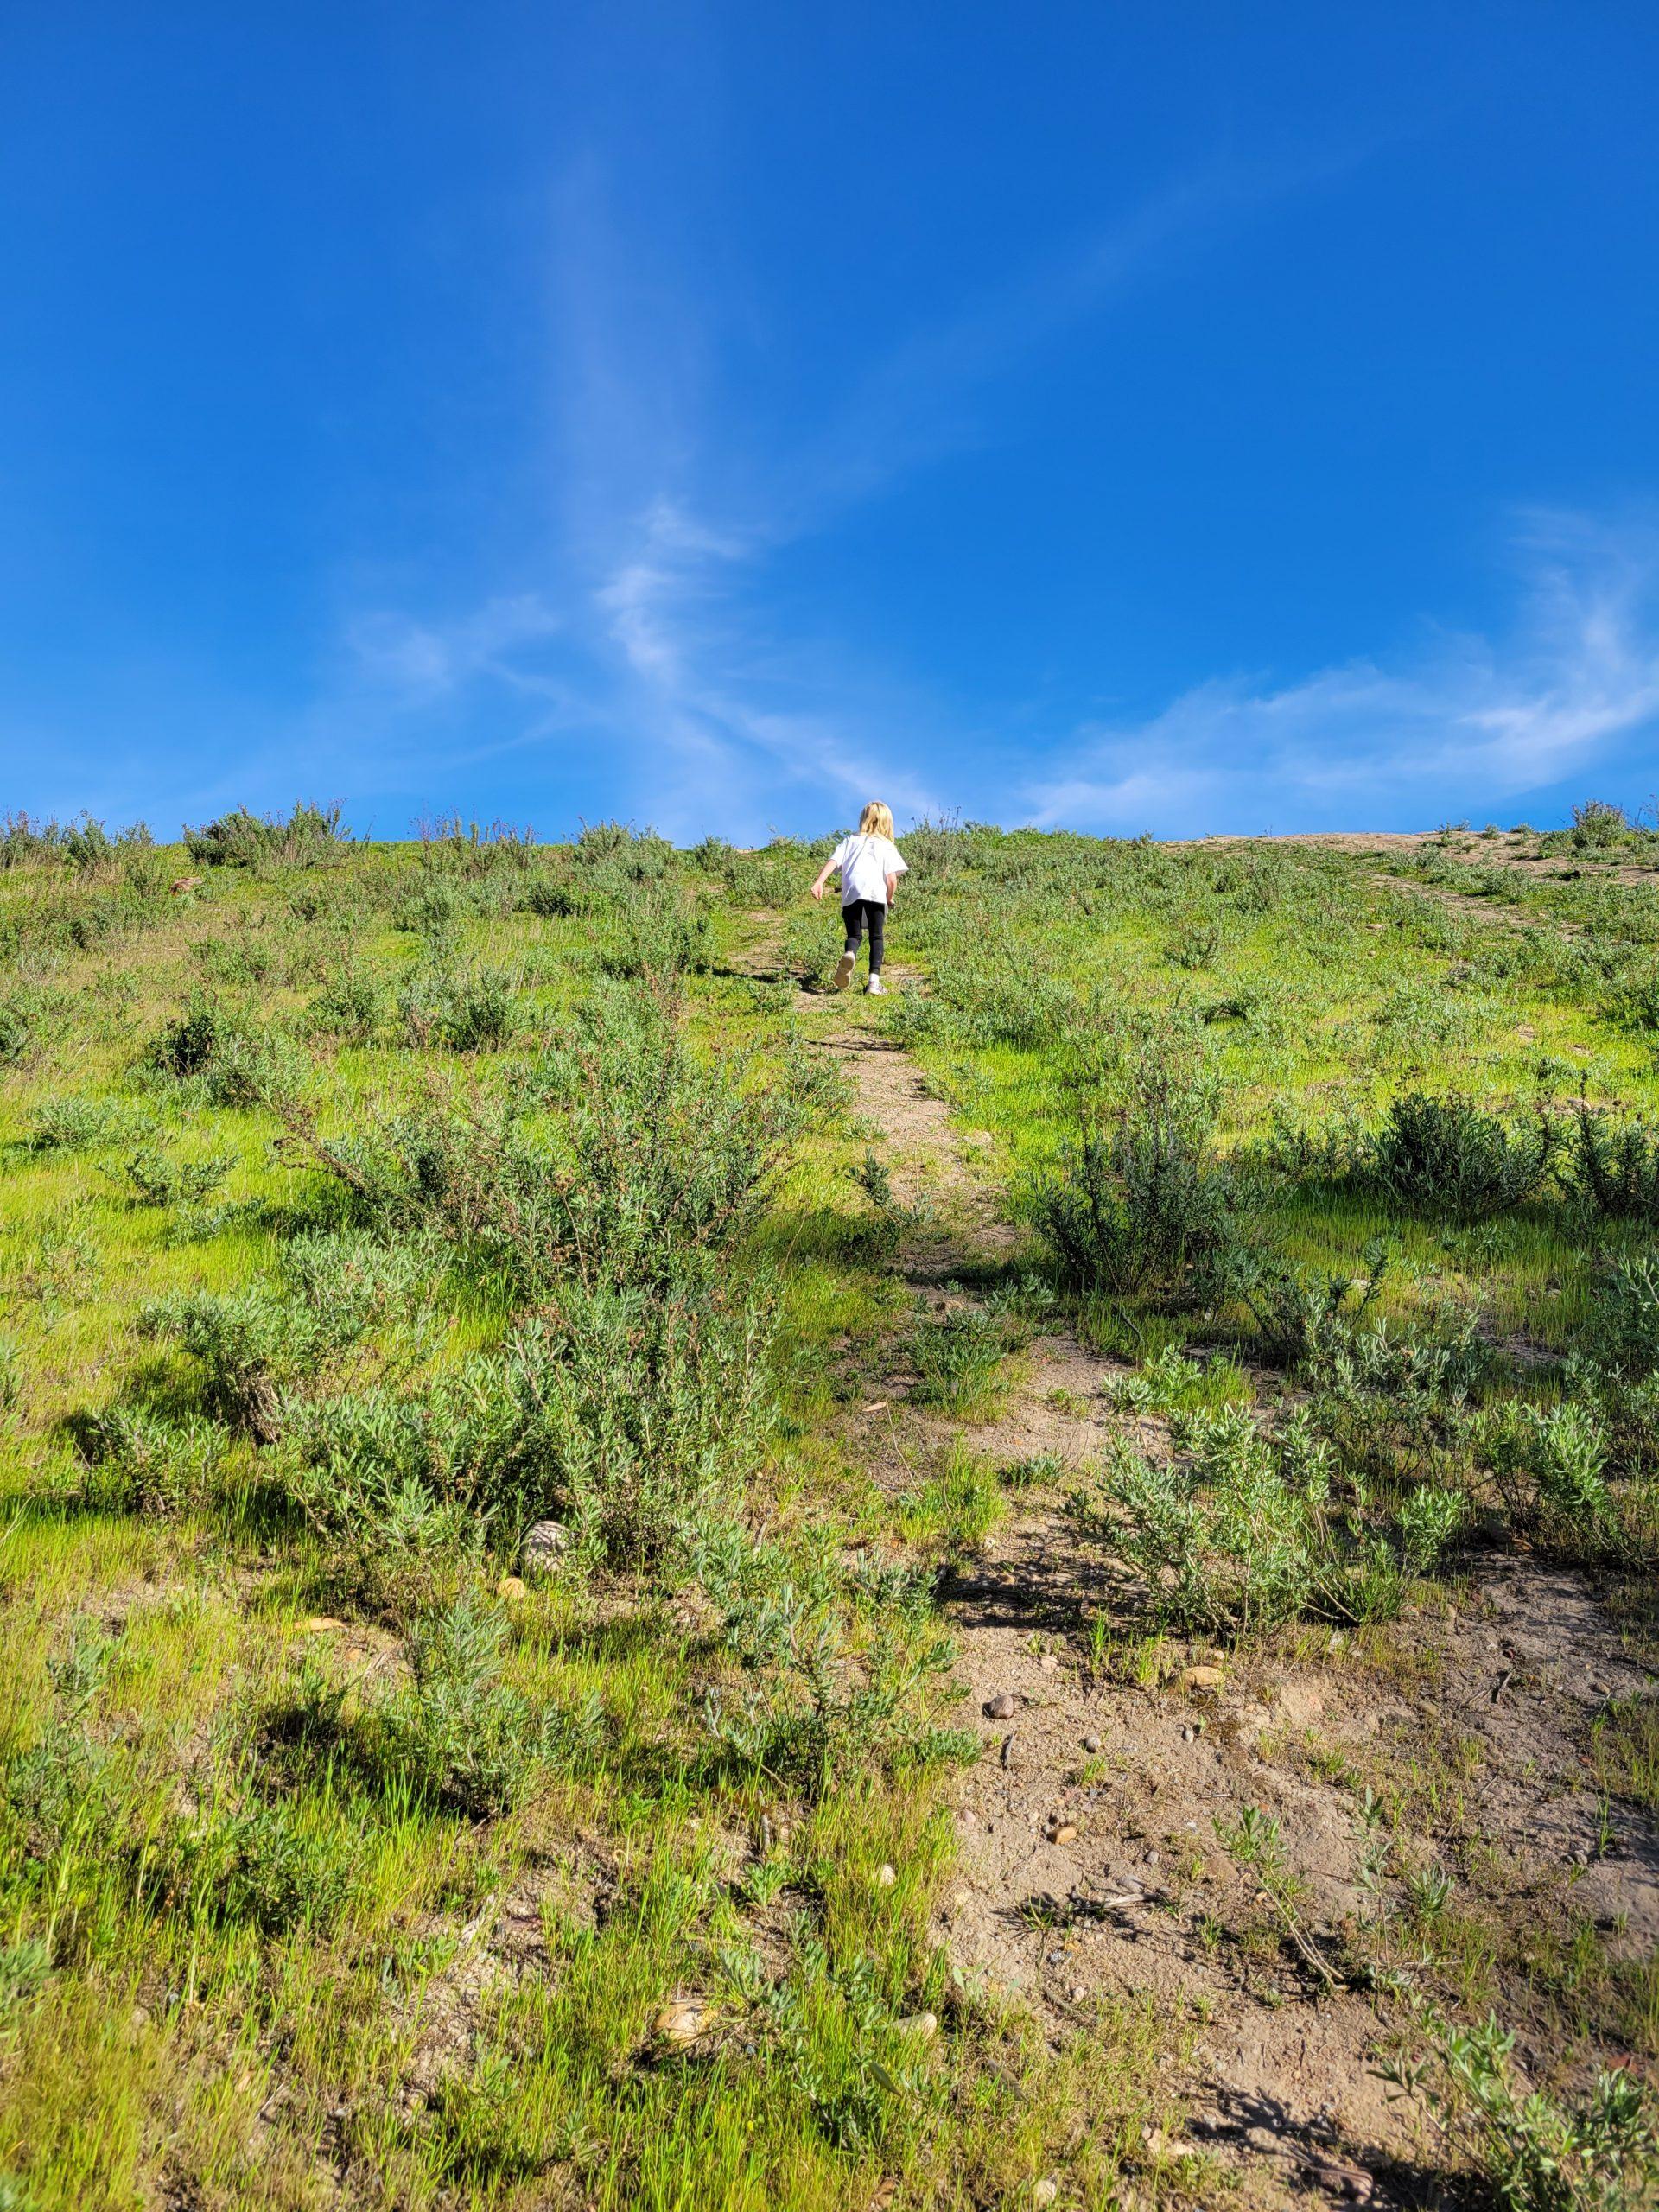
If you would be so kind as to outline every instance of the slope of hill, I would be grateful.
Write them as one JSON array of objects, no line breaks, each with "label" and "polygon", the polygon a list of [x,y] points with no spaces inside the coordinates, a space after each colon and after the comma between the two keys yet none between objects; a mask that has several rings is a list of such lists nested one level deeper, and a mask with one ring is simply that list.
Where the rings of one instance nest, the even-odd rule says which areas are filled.
[{"label": "slope of hill", "polygon": [[795,2206],[1422,2202],[1486,2188],[1522,2206],[1639,2203],[1654,2179],[1646,2088],[1659,2048],[1659,1764],[1652,1575],[1659,1551],[1659,905],[1646,840],[1594,810],[1569,834],[1161,845],[925,825],[912,835],[885,1002],[824,988],[839,938],[804,890],[827,847],[673,849],[610,824],[564,848],[453,823],[409,846],[357,845],[310,808],[280,825],[234,815],[181,849],[15,828],[0,846],[0,1600],[1,2205]]}]

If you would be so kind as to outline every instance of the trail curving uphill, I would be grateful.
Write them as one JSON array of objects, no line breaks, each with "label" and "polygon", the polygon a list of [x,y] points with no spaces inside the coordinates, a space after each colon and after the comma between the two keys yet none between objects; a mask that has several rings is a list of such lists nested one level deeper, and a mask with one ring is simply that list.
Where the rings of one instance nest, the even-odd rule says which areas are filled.
[{"label": "trail curving uphill", "polygon": [[[958,1675],[984,1749],[959,1786],[957,1878],[938,1924],[960,1971],[1025,2000],[1058,2046],[1129,2005],[1150,2009],[1161,2025],[1175,2126],[1141,2146],[1146,2167],[1180,2162],[1189,2187],[1207,2159],[1238,2171],[1253,2203],[1306,2202],[1309,2190],[1343,2201],[1422,2204],[1441,2193],[1420,2129],[1372,2069],[1404,2018],[1351,1971],[1369,1916],[1399,1913],[1402,1879],[1415,1866],[1471,1871],[1507,1899],[1516,1940],[1588,1921],[1612,1960],[1634,1968],[1659,1945],[1659,1836],[1631,1808],[1608,1810],[1586,1770],[1586,1745],[1594,1713],[1651,1687],[1585,1577],[1517,1559],[1494,1564],[1456,1608],[1408,1619],[1364,1645],[1319,1630],[1243,1657],[1192,1645],[1147,1651],[1141,1681],[1094,1656],[1093,1619],[1129,1624],[1134,1599],[1078,1541],[1065,1508],[1068,1480],[1127,1425],[1108,1393],[1126,1370],[1058,1328],[1033,1343],[1000,1419],[962,1432],[970,1449],[1001,1468],[1042,1458],[1065,1471],[1012,1493],[1008,1515],[941,1592],[958,1640]],[[1015,1262],[1020,1248],[984,1133],[962,1133],[911,1057],[842,1002],[803,994],[810,1033],[845,1066],[899,1196],[929,1209],[893,1262],[912,1292],[935,1306]],[[908,1403],[901,1381],[852,1413],[867,1456],[880,1423],[897,1472],[949,1445],[963,1425]],[[1250,1806],[1277,1821],[1296,1893],[1292,1925],[1220,1838]],[[1366,1787],[1395,1808],[1378,1882],[1367,1877]],[[1170,1448],[1161,1421],[1140,1419],[1136,1442],[1154,1457]],[[1519,2063],[1545,2068],[1549,2054],[1520,2018]]]}]

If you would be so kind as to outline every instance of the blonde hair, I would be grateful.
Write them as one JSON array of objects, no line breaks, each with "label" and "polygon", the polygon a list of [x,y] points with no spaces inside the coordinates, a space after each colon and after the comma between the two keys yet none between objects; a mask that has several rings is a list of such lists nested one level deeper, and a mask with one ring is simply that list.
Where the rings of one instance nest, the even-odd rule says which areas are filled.
[{"label": "blonde hair", "polygon": [[873,800],[865,805],[861,815],[859,827],[861,834],[880,836],[892,841],[894,826],[891,809],[885,804]]}]

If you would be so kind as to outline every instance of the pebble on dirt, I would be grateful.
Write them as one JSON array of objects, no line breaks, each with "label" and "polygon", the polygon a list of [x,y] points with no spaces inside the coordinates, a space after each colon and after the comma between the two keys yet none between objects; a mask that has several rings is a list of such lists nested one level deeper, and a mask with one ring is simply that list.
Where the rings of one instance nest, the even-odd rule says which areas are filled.
[{"label": "pebble on dirt", "polygon": [[986,1701],[982,1710],[987,1717],[993,1719],[1005,1719],[1014,1717],[1018,1709],[1018,1700],[1013,1692],[1003,1692]]}]

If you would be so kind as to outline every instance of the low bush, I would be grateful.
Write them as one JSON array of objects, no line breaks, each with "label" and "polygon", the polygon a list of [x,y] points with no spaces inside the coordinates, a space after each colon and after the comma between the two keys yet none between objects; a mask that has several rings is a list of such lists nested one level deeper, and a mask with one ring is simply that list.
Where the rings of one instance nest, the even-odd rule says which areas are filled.
[{"label": "low bush", "polygon": [[593,1696],[572,1713],[551,1705],[537,1707],[504,1676],[511,1626],[501,1606],[466,1592],[452,1604],[426,1614],[413,1627],[406,1642],[412,1681],[366,1716],[359,1734],[362,1751],[378,1771],[473,1819],[493,1818],[522,1802],[540,1771],[551,1762],[570,1766],[592,1753],[602,1736],[603,1712]]},{"label": "low bush", "polygon": [[1604,1215],[1659,1225],[1659,1131],[1640,1120],[1616,1122],[1594,1112],[1581,1100],[1576,1107],[1560,1174],[1564,1185]]},{"label": "low bush", "polygon": [[1063,1150],[1058,1168],[1039,1177],[1026,1192],[1026,1208],[1065,1282],[1084,1291],[1137,1295],[1168,1307],[1213,1305],[1228,1294],[1239,1264],[1241,1221],[1250,1203],[1247,1190],[1212,1150],[1213,1095],[1156,1058],[1143,1059],[1134,1071],[1129,1097],[1113,1128],[1086,1133]]},{"label": "low bush", "polygon": [[39,1006],[30,995],[19,989],[0,996],[0,1065],[18,1064],[30,1050],[40,1016]]},{"label": "low bush", "polygon": [[416,1050],[437,1046],[454,1052],[469,1053],[502,1050],[519,1028],[522,1018],[513,977],[499,969],[482,969],[467,973],[421,972],[412,978],[398,995],[397,1012],[404,1044]]},{"label": "low bush", "polygon": [[1382,1128],[1371,1139],[1360,1170],[1363,1178],[1394,1203],[1410,1211],[1448,1212],[1465,1218],[1491,1214],[1520,1205],[1536,1194],[1557,1154],[1560,1136],[1556,1125],[1541,1112],[1530,1130],[1514,1131],[1458,1093],[1440,1098],[1414,1091],[1393,1101]]},{"label": "low bush", "polygon": [[1427,2050],[1415,2061],[1399,2057],[1379,2069],[1382,2077],[1425,2108],[1450,2158],[1476,2169],[1504,2212],[1634,2212],[1651,2203],[1659,2187],[1659,2137],[1649,2089],[1629,2071],[1598,2070],[1583,2097],[1570,2102],[1519,2082],[1512,2065],[1516,2035],[1501,2028],[1494,2014],[1473,2027],[1456,2024],[1431,2006],[1421,2005],[1418,2020]]},{"label": "low bush", "polygon": [[73,1095],[47,1099],[39,1108],[23,1141],[30,1151],[42,1154],[84,1150],[114,1141],[123,1134],[130,1116],[120,1102]]},{"label": "low bush", "polygon": [[199,1204],[221,1186],[233,1162],[231,1155],[220,1154],[188,1161],[151,1146],[130,1154],[118,1172],[111,1170],[111,1179],[138,1205],[158,1207]]},{"label": "low bush", "polygon": [[293,863],[316,860],[335,849],[348,835],[341,828],[341,810],[338,805],[324,808],[302,801],[286,819],[275,816],[256,816],[244,806],[197,829],[186,827],[183,839],[191,859],[200,866],[254,868],[276,861]]},{"label": "low bush", "polygon": [[668,979],[684,974],[707,971],[712,957],[713,940],[709,914],[690,893],[671,884],[641,890],[620,905],[604,965],[609,973],[618,977]]},{"label": "low bush", "polygon": [[317,1033],[359,1043],[372,1041],[384,1027],[391,1013],[391,994],[385,984],[363,969],[353,965],[346,967],[313,998],[306,1013],[309,1026]]},{"label": "low bush", "polygon": [[1584,1404],[1571,1401],[1548,1408],[1507,1404],[1479,1424],[1475,1440],[1511,1522],[1537,1542],[1578,1558],[1592,1557],[1618,1549],[1618,1518],[1607,1478],[1611,1439],[1595,1414]]},{"label": "low bush", "polygon": [[268,1282],[255,1281],[236,1294],[188,1293],[151,1304],[142,1312],[139,1326],[148,1334],[174,1340],[200,1367],[204,1407],[208,1413],[264,1445],[275,1441],[283,1427],[284,1389],[300,1381],[313,1382],[327,1359],[352,1340],[355,1332],[351,1313],[285,1294]]},{"label": "low bush", "polygon": [[731,1534],[704,1544],[699,1568],[705,1587],[723,1614],[725,1642],[753,1685],[740,1711],[714,1692],[704,1708],[710,1733],[734,1757],[817,1801],[873,1767],[889,1775],[903,1766],[976,1756],[978,1736],[938,1726],[931,1710],[955,1656],[952,1643],[935,1624],[927,1581],[899,1569],[843,1580],[821,1572],[798,1575],[782,1552]]},{"label": "low bush", "polygon": [[988,1413],[1000,1397],[1003,1362],[1025,1336],[1008,1316],[975,1306],[961,1306],[919,1321],[909,1350],[918,1378],[912,1395],[915,1403],[965,1416]]},{"label": "low bush", "polygon": [[234,1017],[217,1001],[198,990],[154,1038],[147,1058],[150,1067],[166,1078],[197,1082],[213,1103],[228,1107],[275,1106],[292,1094],[299,1079],[299,1063],[289,1041],[269,1029],[260,1032]]},{"label": "low bush", "polygon": [[1398,1609],[1403,1575],[1396,1550],[1354,1505],[1340,1505],[1334,1496],[1337,1457],[1305,1415],[1295,1415],[1274,1433],[1242,1409],[1228,1408],[1217,1414],[1189,1416],[1183,1425],[1187,1456],[1183,1461],[1154,1464],[1118,1440],[1100,1479],[1073,1499],[1073,1511],[1082,1529],[1145,1580],[1149,1612],[1160,1625],[1184,1633],[1238,1637],[1304,1617],[1351,1622],[1383,1617]]},{"label": "low bush", "polygon": [[776,1413],[766,1361],[772,1323],[758,1301],[732,1301],[718,1292],[677,1295],[604,1288],[566,1290],[553,1312],[522,1329],[511,1345],[511,1369],[524,1420],[512,1465],[526,1513],[554,1510],[569,1529],[577,1555],[617,1566],[657,1567],[685,1553],[712,1512],[732,1505],[759,1459]]},{"label": "low bush", "polygon": [[1338,1351],[1351,1347],[1379,1294],[1389,1262],[1385,1249],[1374,1243],[1365,1254],[1366,1273],[1356,1276],[1335,1271],[1316,1274],[1258,1250],[1242,1261],[1236,1279],[1236,1297],[1255,1325],[1258,1352],[1274,1364],[1294,1371],[1313,1364],[1327,1367]]},{"label": "low bush", "polygon": [[1380,1321],[1370,1326],[1336,1330],[1303,1364],[1303,1377],[1314,1389],[1310,1414],[1351,1473],[1400,1488],[1425,1482],[1456,1487],[1464,1466],[1469,1423],[1481,1391],[1495,1371],[1496,1355],[1481,1333],[1478,1313],[1446,1307],[1428,1312],[1415,1328],[1402,1328]]},{"label": "low bush", "polygon": [[224,1461],[226,1438],[216,1424],[194,1416],[168,1417],[139,1407],[118,1407],[79,1423],[79,1445],[89,1466],[88,1500],[105,1508],[151,1514],[169,1514],[200,1506],[213,1497]]},{"label": "low bush", "polygon": [[175,1834],[145,1857],[139,1897],[153,1910],[166,1909],[193,1923],[248,1923],[271,1937],[329,1929],[346,1909],[357,1891],[353,1833],[338,1820],[283,1801],[219,1810]]}]

